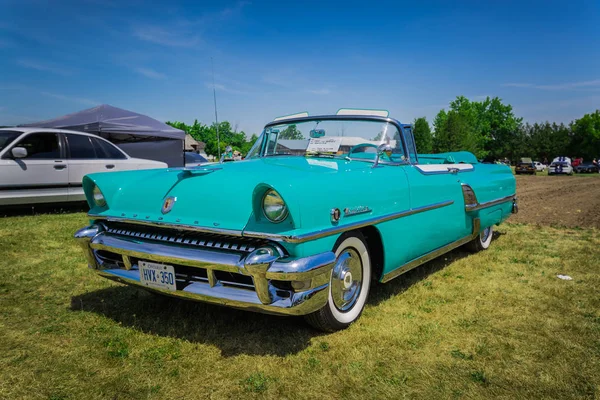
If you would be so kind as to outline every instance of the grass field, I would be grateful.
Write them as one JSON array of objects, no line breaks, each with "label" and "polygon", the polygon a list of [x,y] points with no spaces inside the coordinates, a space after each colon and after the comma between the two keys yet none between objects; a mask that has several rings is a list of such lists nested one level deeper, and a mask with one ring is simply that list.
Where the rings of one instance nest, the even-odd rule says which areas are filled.
[{"label": "grass field", "polygon": [[[266,316],[197,303],[166,299],[101,279],[87,269],[81,252],[72,239],[72,233],[87,222],[84,213],[1,218],[0,228],[0,399],[92,399],[311,398],[569,398],[597,398],[600,394],[600,231],[593,229],[562,229],[511,224],[500,226],[490,250],[473,255],[458,250],[386,284],[375,286],[369,303],[360,321],[345,331],[327,335],[313,331],[300,319]],[[558,280],[556,274],[569,274],[573,281]]]}]

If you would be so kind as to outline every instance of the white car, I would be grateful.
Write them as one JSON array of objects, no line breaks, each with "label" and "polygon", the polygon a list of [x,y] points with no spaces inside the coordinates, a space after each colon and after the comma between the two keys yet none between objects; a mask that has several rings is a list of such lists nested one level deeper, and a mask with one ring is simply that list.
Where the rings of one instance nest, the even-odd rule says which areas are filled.
[{"label": "white car", "polygon": [[541,163],[541,162],[536,161],[534,162],[536,170],[536,171],[541,172],[545,171],[547,167],[546,165]]},{"label": "white car", "polygon": [[573,168],[571,163],[571,159],[568,157],[556,157],[552,162],[548,168],[548,175],[556,175],[560,174],[573,175]]},{"label": "white car", "polygon": [[110,142],[93,134],[65,130],[36,128],[0,128],[0,206],[9,205],[77,201],[86,200],[81,183],[84,175],[96,172],[106,172],[143,169],[166,168],[166,163],[150,160],[132,158]]}]

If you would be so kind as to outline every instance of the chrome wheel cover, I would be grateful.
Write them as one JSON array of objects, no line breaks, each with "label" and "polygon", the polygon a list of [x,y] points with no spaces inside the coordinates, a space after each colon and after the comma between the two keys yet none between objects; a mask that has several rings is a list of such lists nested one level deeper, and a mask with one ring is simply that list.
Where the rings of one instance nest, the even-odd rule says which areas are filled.
[{"label": "chrome wheel cover", "polygon": [[481,231],[480,238],[481,242],[484,243],[487,241],[491,232],[491,228],[489,226],[487,229],[486,227],[482,233]]},{"label": "chrome wheel cover", "polygon": [[354,248],[347,248],[339,255],[333,268],[330,287],[331,287],[331,294],[335,307],[340,311],[345,312],[351,309],[357,301],[361,291],[363,274],[362,271],[362,262],[359,254]]}]

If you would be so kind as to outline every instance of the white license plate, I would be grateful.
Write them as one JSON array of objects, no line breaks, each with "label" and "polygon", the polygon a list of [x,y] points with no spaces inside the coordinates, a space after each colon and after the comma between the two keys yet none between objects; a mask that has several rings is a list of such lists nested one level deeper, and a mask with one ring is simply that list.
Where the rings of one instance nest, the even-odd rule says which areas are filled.
[{"label": "white license plate", "polygon": [[142,261],[138,264],[140,276],[140,281],[143,285],[148,287],[172,291],[176,291],[176,280],[174,268],[173,266],[157,263]]}]

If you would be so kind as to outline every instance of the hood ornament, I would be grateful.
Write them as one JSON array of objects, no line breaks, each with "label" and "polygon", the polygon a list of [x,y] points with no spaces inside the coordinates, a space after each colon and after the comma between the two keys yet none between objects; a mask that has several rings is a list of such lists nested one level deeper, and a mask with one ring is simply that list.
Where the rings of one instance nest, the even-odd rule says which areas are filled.
[{"label": "hood ornament", "polygon": [[165,214],[171,211],[172,208],[177,199],[176,197],[170,196],[166,198],[162,206],[161,212],[164,214]]}]

